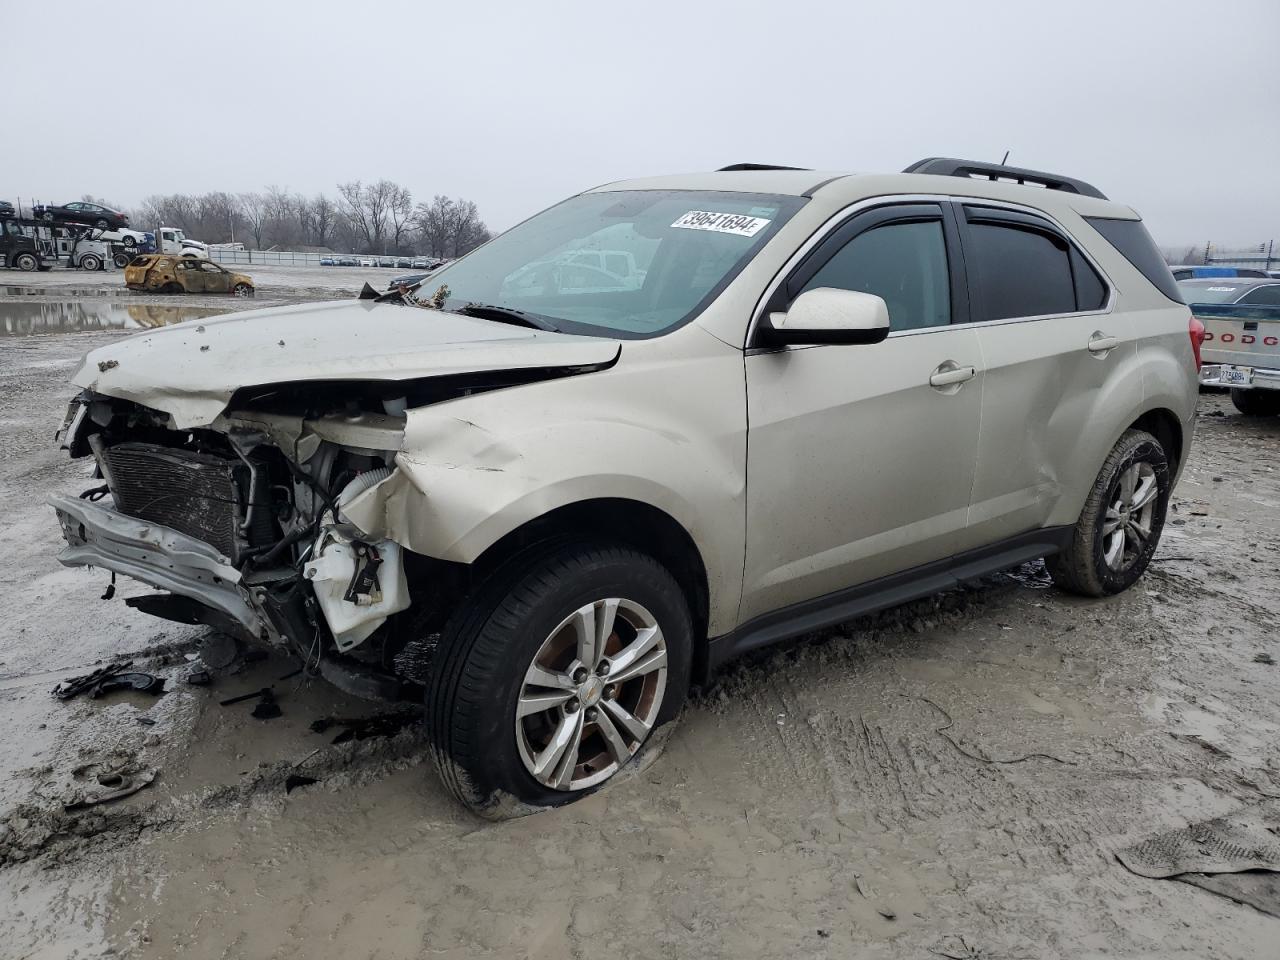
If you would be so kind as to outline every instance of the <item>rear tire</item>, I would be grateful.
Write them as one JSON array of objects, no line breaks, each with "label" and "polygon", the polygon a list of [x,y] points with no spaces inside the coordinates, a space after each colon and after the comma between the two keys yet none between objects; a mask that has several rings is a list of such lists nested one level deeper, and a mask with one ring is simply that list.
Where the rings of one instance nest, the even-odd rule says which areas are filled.
[{"label": "rear tire", "polygon": [[1246,416],[1266,417],[1280,415],[1280,391],[1232,388],[1230,394],[1232,403],[1240,413]]},{"label": "rear tire", "polygon": [[95,228],[101,230],[107,230],[110,226],[105,219],[98,219],[95,224]]},{"label": "rear tire", "polygon": [[28,253],[21,253],[14,260],[14,265],[20,270],[29,272],[37,270],[40,265],[38,259],[35,255]]},{"label": "rear tire", "polygon": [[442,634],[427,692],[427,726],[440,779],[462,804],[492,820],[568,803],[594,792],[627,765],[657,728],[676,717],[688,691],[692,645],[692,623],[684,595],[668,571],[650,557],[625,547],[576,543],[557,546],[513,559],[455,613]]},{"label": "rear tire", "polygon": [[1157,439],[1146,431],[1127,430],[1105,460],[1065,550],[1044,560],[1048,571],[1057,587],[1083,596],[1098,597],[1120,593],[1143,575],[1157,546],[1165,520],[1171,488],[1171,472],[1166,454]]}]

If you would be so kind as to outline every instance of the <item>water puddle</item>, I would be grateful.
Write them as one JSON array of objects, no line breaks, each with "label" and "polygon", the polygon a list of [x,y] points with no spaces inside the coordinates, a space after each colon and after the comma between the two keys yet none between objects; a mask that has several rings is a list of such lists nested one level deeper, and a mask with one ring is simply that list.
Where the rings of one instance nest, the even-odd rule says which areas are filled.
[{"label": "water puddle", "polygon": [[106,299],[80,299],[63,301],[31,303],[0,298],[0,337],[119,330],[124,331],[158,327],[192,319],[199,319],[233,312],[237,307],[170,305],[137,303],[123,304]]}]

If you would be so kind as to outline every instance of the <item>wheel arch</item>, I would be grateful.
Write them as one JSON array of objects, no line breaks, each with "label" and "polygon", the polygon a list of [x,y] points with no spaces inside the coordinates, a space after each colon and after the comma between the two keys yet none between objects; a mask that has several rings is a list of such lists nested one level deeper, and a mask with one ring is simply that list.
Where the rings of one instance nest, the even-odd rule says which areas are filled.
[{"label": "wheel arch", "polygon": [[615,542],[632,547],[653,557],[669,571],[685,595],[694,625],[693,677],[702,677],[706,663],[706,639],[709,620],[710,587],[706,564],[693,537],[681,523],[661,509],[642,501],[617,497],[603,497],[564,504],[528,521],[501,537],[482,552],[471,565],[479,577],[486,576],[516,554],[542,544],[572,539]]},{"label": "wheel arch", "polygon": [[1182,423],[1173,411],[1164,407],[1157,407],[1144,412],[1125,429],[1136,429],[1145,431],[1155,436],[1163,448],[1175,475],[1181,467],[1185,448]]}]

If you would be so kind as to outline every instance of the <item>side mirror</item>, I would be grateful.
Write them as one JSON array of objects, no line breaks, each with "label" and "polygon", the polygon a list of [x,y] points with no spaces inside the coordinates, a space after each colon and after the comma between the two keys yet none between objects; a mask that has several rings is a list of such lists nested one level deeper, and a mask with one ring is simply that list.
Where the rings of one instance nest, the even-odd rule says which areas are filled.
[{"label": "side mirror", "polygon": [[888,336],[890,325],[887,305],[881,297],[868,293],[823,287],[802,292],[792,303],[787,311],[769,313],[767,324],[761,325],[759,332],[761,344],[767,346],[782,346],[794,344],[872,344],[881,342]]}]

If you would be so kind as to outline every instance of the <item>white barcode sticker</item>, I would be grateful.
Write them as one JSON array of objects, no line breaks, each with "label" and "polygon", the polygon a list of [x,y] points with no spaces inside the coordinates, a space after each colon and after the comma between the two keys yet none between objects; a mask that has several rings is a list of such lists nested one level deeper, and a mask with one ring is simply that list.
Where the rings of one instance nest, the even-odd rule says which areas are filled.
[{"label": "white barcode sticker", "polygon": [[752,237],[772,221],[768,219],[737,214],[700,211],[689,211],[676,220],[671,226],[678,228],[714,231],[748,237]]}]

